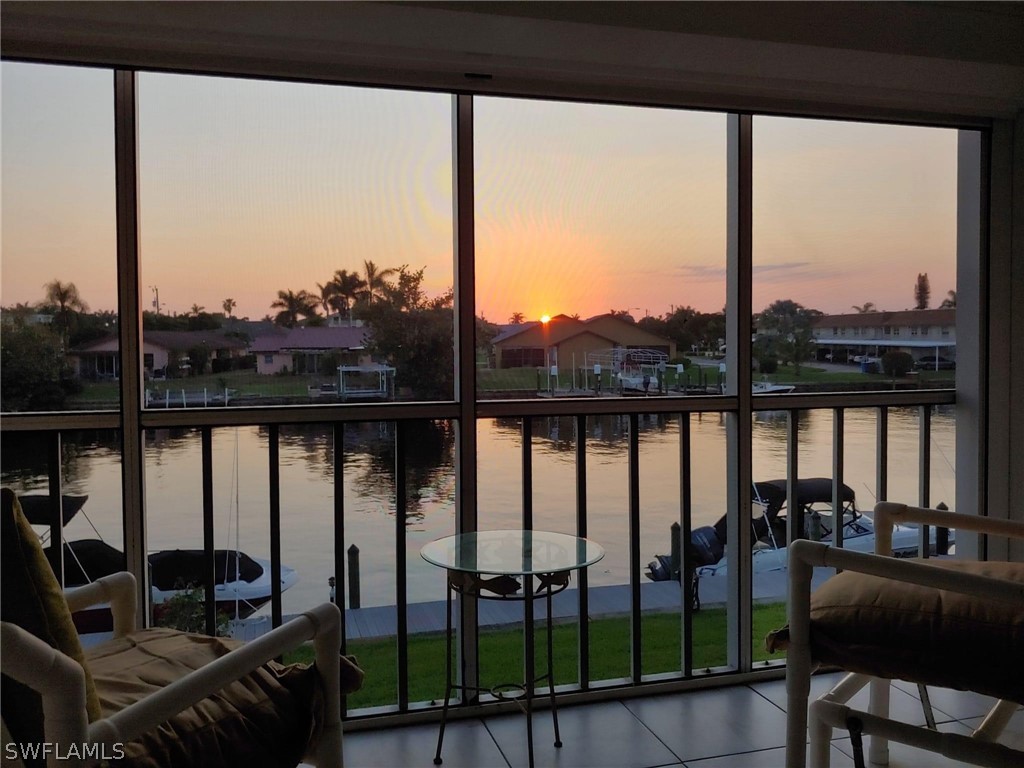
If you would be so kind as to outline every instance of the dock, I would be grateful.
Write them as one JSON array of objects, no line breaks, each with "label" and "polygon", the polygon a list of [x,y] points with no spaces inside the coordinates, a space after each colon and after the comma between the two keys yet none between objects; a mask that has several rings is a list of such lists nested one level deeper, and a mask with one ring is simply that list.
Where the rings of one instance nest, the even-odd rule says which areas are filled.
[{"label": "dock", "polygon": [[[388,605],[345,610],[345,628],[347,640],[368,640],[394,637],[397,633],[397,614],[395,605]],[[590,620],[628,615],[630,611],[630,585],[588,587]],[[679,612],[682,604],[682,591],[679,581],[650,582],[641,583],[641,612],[646,613]],[[445,600],[409,603],[407,614],[408,634],[430,634],[446,632]],[[524,615],[522,601],[479,600],[479,624],[482,629],[497,629],[505,627],[521,626]],[[756,574],[753,598],[756,604],[785,601],[788,587],[788,571],[770,571]],[[727,577],[713,576],[700,579],[699,593],[702,609],[723,608],[726,603]],[[552,598],[552,617],[555,622],[575,621],[578,616],[578,589],[570,587]],[[250,640],[270,630],[270,617],[262,616],[240,622],[233,628],[232,636],[239,639]],[[536,599],[533,605],[535,621],[543,621],[546,617],[545,599]],[[816,588],[834,573],[828,569],[816,569],[811,588]]]}]

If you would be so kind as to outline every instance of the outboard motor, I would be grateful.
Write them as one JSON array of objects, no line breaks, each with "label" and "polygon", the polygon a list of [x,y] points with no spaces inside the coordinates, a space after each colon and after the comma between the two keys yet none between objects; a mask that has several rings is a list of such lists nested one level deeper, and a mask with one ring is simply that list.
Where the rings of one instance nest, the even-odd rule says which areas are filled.
[{"label": "outboard motor", "polygon": [[715,528],[711,526],[703,526],[692,531],[691,538],[691,554],[694,559],[694,566],[697,567],[717,564],[724,556],[724,543],[720,538]]}]

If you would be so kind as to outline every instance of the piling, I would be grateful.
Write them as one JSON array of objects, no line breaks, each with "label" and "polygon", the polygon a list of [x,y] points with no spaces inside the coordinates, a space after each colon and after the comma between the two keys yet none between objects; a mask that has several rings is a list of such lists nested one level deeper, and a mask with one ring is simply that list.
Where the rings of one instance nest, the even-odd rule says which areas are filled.
[{"label": "piling", "polygon": [[361,607],[360,598],[360,580],[359,557],[359,548],[354,544],[348,548],[348,577],[349,607],[353,609],[357,609]]}]

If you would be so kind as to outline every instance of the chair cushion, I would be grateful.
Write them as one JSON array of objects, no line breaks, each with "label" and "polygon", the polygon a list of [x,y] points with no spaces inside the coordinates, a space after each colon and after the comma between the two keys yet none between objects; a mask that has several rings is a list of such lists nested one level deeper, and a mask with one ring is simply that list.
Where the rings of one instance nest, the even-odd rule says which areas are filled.
[{"label": "chair cushion", "polygon": [[[8,488],[2,488],[0,496],[0,619],[17,625],[84,666],[86,677],[86,704],[89,721],[95,721],[100,715],[99,700],[62,590],[47,561],[37,535],[25,517],[15,494]],[[24,743],[43,742],[43,717],[40,696],[32,690],[4,676],[2,688],[2,716],[14,740]]]},{"label": "chair cushion", "polygon": [[[169,768],[175,766],[243,766],[247,767],[297,765],[322,725],[323,692],[313,665],[269,663],[182,712],[158,728],[125,745],[125,757],[116,764],[138,768]],[[104,718],[121,710],[238,647],[239,641],[186,633],[166,628],[155,628],[136,632],[89,648],[86,654],[95,679]]]},{"label": "chair cushion", "polygon": [[[814,661],[874,676],[976,692],[1024,704],[1024,604],[998,601],[846,571],[827,580],[811,597],[811,650]],[[931,565],[1024,584],[1024,563],[932,560]]]}]

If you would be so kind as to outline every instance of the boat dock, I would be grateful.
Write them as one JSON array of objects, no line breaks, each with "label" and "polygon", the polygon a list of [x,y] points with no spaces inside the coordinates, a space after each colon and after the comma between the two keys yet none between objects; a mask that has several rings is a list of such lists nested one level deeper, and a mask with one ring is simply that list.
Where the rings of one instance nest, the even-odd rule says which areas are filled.
[{"label": "boat dock", "polygon": [[[345,610],[346,635],[348,640],[365,640],[395,636],[397,632],[397,613],[394,605]],[[630,586],[624,585],[589,587],[589,617],[594,619],[626,615],[630,612]],[[682,603],[681,586],[677,581],[645,582],[641,586],[642,612],[647,613],[679,611]],[[446,631],[445,600],[408,604],[408,634],[440,633]],[[521,601],[481,600],[479,604],[479,623],[482,630],[521,625],[523,618],[523,605]],[[784,601],[788,586],[788,571],[769,571],[757,574],[754,583],[754,601],[763,603]],[[727,577],[706,577],[700,580],[699,592],[702,609],[724,607],[726,601]],[[552,614],[555,622],[576,620],[578,613],[578,589],[570,588],[552,597]],[[269,631],[271,622],[268,616],[246,619],[231,633],[236,638],[250,640]],[[834,573],[828,569],[817,569],[811,585],[814,589]],[[546,616],[545,600],[539,599],[533,603],[535,620],[543,620]]]}]

